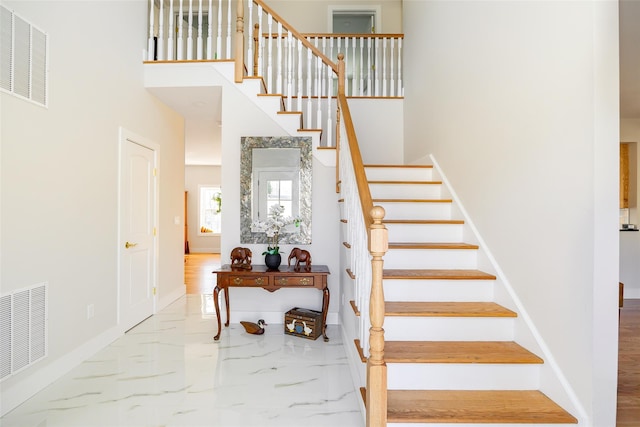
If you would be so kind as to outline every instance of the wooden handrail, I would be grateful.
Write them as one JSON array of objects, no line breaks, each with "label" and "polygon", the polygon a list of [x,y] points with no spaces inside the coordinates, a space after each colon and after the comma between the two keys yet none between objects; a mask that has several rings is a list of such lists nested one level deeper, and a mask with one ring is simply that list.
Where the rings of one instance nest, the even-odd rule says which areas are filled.
[{"label": "wooden handrail", "polygon": [[397,34],[389,33],[391,34],[377,33],[315,33],[300,33],[305,37],[316,38],[314,37],[323,38],[354,38],[352,37],[361,38],[404,38],[404,34]]},{"label": "wooden handrail", "polygon": [[344,93],[338,93],[338,100],[343,118],[346,132],[347,140],[352,159],[356,182],[357,186],[366,229],[369,230],[373,222],[371,216],[371,211],[373,207],[372,197],[370,192],[358,143],[349,109],[347,99]]},{"label": "wooden handrail", "polygon": [[[326,56],[312,44],[300,33],[296,30],[281,17],[262,0],[253,0],[254,3],[262,7],[262,9],[268,13],[288,31],[305,46],[313,52],[317,56],[337,74],[338,70],[337,64]],[[242,3],[240,0],[238,3]]]}]

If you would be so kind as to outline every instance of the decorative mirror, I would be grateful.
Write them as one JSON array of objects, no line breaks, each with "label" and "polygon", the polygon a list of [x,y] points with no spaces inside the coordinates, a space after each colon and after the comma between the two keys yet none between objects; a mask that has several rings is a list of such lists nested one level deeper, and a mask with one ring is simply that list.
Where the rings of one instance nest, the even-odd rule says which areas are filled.
[{"label": "decorative mirror", "polygon": [[279,236],[279,243],[284,244],[311,244],[311,209],[312,153],[310,137],[288,137],[241,137],[241,174],[240,178],[241,194],[241,243],[269,243],[265,232],[252,232],[252,223],[259,220],[265,220],[272,205],[276,204],[284,207],[284,215],[301,219],[298,227],[291,226]]}]

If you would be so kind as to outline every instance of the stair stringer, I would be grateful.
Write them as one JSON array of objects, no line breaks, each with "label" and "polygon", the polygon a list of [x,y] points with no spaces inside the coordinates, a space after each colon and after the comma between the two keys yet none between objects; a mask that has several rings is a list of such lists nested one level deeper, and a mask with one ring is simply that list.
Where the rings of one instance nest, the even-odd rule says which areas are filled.
[{"label": "stair stringer", "polygon": [[443,181],[442,197],[453,199],[452,210],[453,217],[464,219],[464,229],[463,233],[464,241],[479,245],[477,263],[477,268],[495,275],[496,279],[494,283],[494,302],[516,312],[518,316],[514,319],[514,335],[517,342],[544,359],[545,363],[540,366],[540,390],[561,406],[578,418],[578,426],[586,426],[588,418],[587,413],[577,396],[573,388],[567,380],[542,336],[536,327],[521,301],[483,239],[451,185],[434,156],[430,154],[429,158],[434,170],[434,178]]},{"label": "stair stringer", "polygon": [[315,130],[301,129],[301,116],[304,112],[288,114],[278,114],[285,111],[284,104],[281,96],[274,94],[266,97],[266,91],[262,77],[245,77],[241,83],[236,83],[233,71],[229,72],[226,68],[225,72],[221,74],[234,85],[269,117],[275,122],[279,124],[287,135],[294,136],[308,136],[312,138],[313,155],[317,159],[325,166],[336,166],[336,157],[335,150],[323,150],[319,149],[321,142],[321,132]]},{"label": "stair stringer", "polygon": [[[258,95],[264,93],[262,79],[256,78],[246,78],[240,83],[235,83],[234,76],[234,63],[229,61],[217,61],[213,62],[163,63],[144,64],[144,86],[161,99],[163,98],[156,89],[175,87],[194,87],[221,86],[226,90],[235,90],[253,103],[259,111],[267,117],[281,129],[281,135],[298,136],[307,136],[312,138],[313,156],[325,166],[336,167],[335,150],[319,149],[320,141],[320,132],[309,130],[300,129],[298,116],[278,114],[279,108],[274,109],[274,101]],[[225,98],[223,93],[223,107]]]}]

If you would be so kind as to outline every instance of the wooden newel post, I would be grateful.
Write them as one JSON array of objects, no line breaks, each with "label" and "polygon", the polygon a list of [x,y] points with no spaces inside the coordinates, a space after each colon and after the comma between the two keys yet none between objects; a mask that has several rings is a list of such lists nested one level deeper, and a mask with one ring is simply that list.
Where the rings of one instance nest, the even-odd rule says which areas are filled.
[{"label": "wooden newel post", "polygon": [[238,0],[237,3],[236,34],[235,47],[235,82],[240,84],[243,80],[244,74],[244,14],[243,1]]},{"label": "wooden newel post", "polygon": [[374,206],[370,213],[373,221],[370,231],[369,250],[372,256],[372,280],[369,313],[371,322],[369,343],[370,349],[367,365],[366,408],[366,427],[382,427],[387,425],[387,369],[384,357],[384,331],[383,327],[385,310],[384,303],[384,296],[382,284],[383,268],[383,255],[388,251],[388,236],[387,229],[382,223],[386,211],[381,206]]},{"label": "wooden newel post", "polygon": [[344,54],[339,52],[338,57],[338,94],[344,95],[345,93],[345,71]]},{"label": "wooden newel post", "polygon": [[253,71],[252,75],[254,76],[258,76],[258,69],[259,47],[259,30],[260,26],[257,22],[255,25],[254,23],[253,40],[254,47],[253,52]]}]

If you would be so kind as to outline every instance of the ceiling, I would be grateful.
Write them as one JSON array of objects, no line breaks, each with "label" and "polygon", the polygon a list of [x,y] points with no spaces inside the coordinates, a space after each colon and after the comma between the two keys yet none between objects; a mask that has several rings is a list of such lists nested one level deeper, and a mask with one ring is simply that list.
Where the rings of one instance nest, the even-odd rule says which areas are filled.
[{"label": "ceiling", "polygon": [[[185,119],[185,165],[221,165],[221,87],[181,87],[179,88],[149,88],[151,92],[173,109],[183,115]],[[620,118],[640,118],[640,0],[620,0],[619,4],[620,26]]]}]

